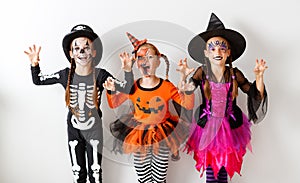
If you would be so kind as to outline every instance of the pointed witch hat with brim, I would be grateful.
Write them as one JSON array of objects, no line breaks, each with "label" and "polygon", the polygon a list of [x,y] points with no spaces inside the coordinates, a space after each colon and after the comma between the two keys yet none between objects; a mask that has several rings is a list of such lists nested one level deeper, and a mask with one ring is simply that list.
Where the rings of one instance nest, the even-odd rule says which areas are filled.
[{"label": "pointed witch hat with brim", "polygon": [[[234,30],[225,28],[224,24],[221,21],[214,13],[212,13],[209,22],[207,29],[207,30],[199,34],[193,38],[190,42],[188,46],[188,51],[191,57],[196,61],[200,63],[205,64],[204,57],[204,51],[202,51],[206,49],[206,43],[210,38],[219,36],[222,37],[228,41],[230,45],[232,60],[232,62],[239,58],[243,53],[245,51],[246,45],[246,41],[244,37],[238,32]],[[225,63],[228,63],[228,59],[227,62]]]}]

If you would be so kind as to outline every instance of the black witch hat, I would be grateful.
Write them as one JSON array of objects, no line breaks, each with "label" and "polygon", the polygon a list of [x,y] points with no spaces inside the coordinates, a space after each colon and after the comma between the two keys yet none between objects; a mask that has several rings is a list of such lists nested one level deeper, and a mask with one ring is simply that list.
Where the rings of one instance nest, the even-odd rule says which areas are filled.
[{"label": "black witch hat", "polygon": [[188,46],[188,51],[191,57],[196,61],[202,63],[204,63],[204,51],[206,47],[206,43],[210,38],[218,36],[222,37],[228,41],[230,45],[232,60],[233,61],[234,61],[242,55],[245,50],[246,46],[246,41],[244,37],[239,33],[238,32],[231,29],[226,29],[224,25],[217,16],[213,13],[212,12],[208,26],[206,31],[199,34],[193,38],[190,42]]}]

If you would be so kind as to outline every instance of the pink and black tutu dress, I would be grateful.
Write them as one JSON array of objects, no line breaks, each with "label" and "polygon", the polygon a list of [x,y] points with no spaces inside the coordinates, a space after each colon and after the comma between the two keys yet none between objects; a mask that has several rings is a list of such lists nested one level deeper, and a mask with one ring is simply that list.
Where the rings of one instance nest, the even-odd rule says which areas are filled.
[{"label": "pink and black tutu dress", "polygon": [[[229,69],[227,66],[224,75],[224,82],[218,82],[210,81],[211,91],[211,100],[204,99],[203,88],[204,83],[202,79],[205,76],[201,66],[192,78],[197,87],[199,86],[202,93],[202,100],[203,102],[197,109],[194,116],[190,136],[186,144],[185,150],[189,153],[193,153],[193,157],[196,162],[195,168],[201,172],[201,177],[208,166],[211,166],[216,178],[220,168],[224,167],[231,179],[235,172],[240,174],[244,156],[247,149],[251,150],[251,146],[250,142],[251,138],[251,120],[257,124],[265,115],[267,107],[267,98],[266,91],[264,97],[262,100],[254,82],[250,83],[237,68],[234,69],[239,88],[248,95],[248,116],[244,114],[236,104],[236,99],[232,101],[231,94],[231,82],[229,82]],[[258,115],[258,110],[263,110],[262,114]]]}]

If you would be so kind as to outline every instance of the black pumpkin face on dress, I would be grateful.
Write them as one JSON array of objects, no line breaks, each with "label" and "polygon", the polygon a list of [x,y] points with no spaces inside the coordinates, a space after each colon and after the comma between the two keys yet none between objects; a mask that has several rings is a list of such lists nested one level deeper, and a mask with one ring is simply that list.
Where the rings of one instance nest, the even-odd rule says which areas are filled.
[{"label": "black pumpkin face on dress", "polygon": [[165,106],[163,99],[162,99],[158,96],[151,98],[150,101],[144,101],[146,102],[141,101],[140,97],[138,97],[136,101],[136,105],[138,109],[146,114],[152,114],[150,113],[159,114],[157,113],[162,112]]}]

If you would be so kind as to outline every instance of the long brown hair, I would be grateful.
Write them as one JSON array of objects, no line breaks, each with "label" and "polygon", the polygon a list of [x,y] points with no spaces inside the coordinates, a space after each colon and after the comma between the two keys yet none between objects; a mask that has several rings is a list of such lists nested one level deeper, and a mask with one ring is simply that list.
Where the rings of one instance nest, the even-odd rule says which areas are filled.
[{"label": "long brown hair", "polygon": [[70,104],[70,86],[72,79],[73,81],[74,72],[75,74],[76,65],[75,60],[72,58],[71,57],[70,64],[71,64],[69,73],[68,74],[68,78],[65,94],[65,98],[66,106],[70,108],[71,107]]},{"label": "long brown hair", "polygon": [[99,106],[99,99],[100,95],[99,97],[98,92],[99,92],[97,86],[96,71],[95,67],[95,63],[93,60],[92,64],[93,70],[93,86],[94,84],[93,91],[93,102],[97,110],[98,110]]},{"label": "long brown hair", "polygon": [[211,66],[209,61],[206,57],[204,58],[206,67],[204,68],[206,68],[206,72],[202,71],[206,74],[201,75],[206,77],[201,79],[204,79],[204,95],[207,100],[210,100],[211,98],[211,90],[209,80],[208,81],[210,73],[208,72],[211,70]]},{"label": "long brown hair", "polygon": [[[71,63],[70,70],[68,74],[68,79],[65,94],[65,98],[66,106],[70,108],[72,112],[76,115],[73,108],[70,105],[70,85],[73,79],[76,67],[76,64],[74,59],[72,57],[70,63]],[[93,86],[94,84],[93,91],[93,102],[97,110],[99,109],[99,98],[97,84],[96,74],[95,63],[96,62],[92,61],[93,73]]]},{"label": "long brown hair", "polygon": [[230,56],[229,60],[230,74],[230,78],[232,85],[232,100],[234,100],[238,95],[238,85],[235,74],[234,73],[232,63],[232,56]]},{"label": "long brown hair", "polygon": [[[211,98],[211,89],[209,81],[209,76],[211,76],[211,66],[209,61],[206,57],[204,58],[206,67],[205,72],[203,71],[205,74],[201,75],[206,77],[201,79],[205,80],[204,81],[204,95],[207,100],[210,100]],[[229,79],[232,85],[232,91],[231,96],[233,101],[238,95],[238,84],[234,72],[232,64],[232,57],[230,56],[228,60],[228,62],[230,70],[230,77]]]}]

